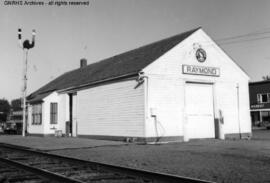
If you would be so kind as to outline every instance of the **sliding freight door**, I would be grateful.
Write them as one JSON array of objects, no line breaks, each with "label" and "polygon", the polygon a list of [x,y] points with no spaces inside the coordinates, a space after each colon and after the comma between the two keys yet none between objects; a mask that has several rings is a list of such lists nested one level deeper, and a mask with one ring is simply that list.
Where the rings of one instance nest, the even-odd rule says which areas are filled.
[{"label": "sliding freight door", "polygon": [[214,120],[213,91],[213,85],[209,84],[187,83],[186,82],[185,93],[185,97],[186,117],[187,121],[186,126],[186,132],[188,136],[188,138],[192,139],[193,138],[214,138],[215,136]]}]

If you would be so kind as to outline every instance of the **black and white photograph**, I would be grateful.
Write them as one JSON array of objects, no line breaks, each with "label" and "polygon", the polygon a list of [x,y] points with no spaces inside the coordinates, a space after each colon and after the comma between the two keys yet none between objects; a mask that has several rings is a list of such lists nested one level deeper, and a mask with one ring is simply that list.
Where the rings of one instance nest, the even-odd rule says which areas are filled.
[{"label": "black and white photograph", "polygon": [[270,183],[270,0],[264,0],[22,0],[0,0],[0,183],[154,183]]}]

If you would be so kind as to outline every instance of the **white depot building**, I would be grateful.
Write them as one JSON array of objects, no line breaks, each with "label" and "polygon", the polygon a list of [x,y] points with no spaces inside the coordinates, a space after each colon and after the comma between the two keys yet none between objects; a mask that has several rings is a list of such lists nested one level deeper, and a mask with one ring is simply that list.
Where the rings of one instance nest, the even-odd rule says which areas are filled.
[{"label": "white depot building", "polygon": [[63,74],[28,96],[29,114],[27,130],[30,135],[53,135],[57,132],[68,135],[99,139],[142,141],[186,141],[190,139],[207,138],[246,138],[251,136],[251,123],[249,111],[249,93],[248,86],[249,76],[205,33],[202,29],[198,28],[115,56],[89,65],[86,64],[86,59],[81,59],[81,67]]}]

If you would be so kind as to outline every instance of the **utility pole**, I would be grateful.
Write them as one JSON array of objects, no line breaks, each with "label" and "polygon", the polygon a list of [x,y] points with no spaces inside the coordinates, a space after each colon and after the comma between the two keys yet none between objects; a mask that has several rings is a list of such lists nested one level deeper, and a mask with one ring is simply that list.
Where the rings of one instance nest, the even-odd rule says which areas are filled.
[{"label": "utility pole", "polygon": [[24,53],[24,60],[23,77],[23,87],[22,91],[23,103],[23,122],[22,126],[23,126],[22,132],[22,136],[25,137],[26,125],[26,104],[27,86],[27,77],[28,53],[29,49],[33,48],[35,44],[35,38],[36,32],[33,28],[32,33],[32,40],[31,44],[29,40],[25,40],[23,43],[21,39],[22,38],[21,33],[22,35],[22,31],[19,27],[18,32],[18,39],[20,48],[22,48]]}]

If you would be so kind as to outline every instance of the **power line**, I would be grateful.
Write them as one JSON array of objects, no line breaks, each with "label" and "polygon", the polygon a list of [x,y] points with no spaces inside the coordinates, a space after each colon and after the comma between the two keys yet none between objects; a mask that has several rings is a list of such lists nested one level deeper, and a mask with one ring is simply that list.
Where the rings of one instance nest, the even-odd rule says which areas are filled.
[{"label": "power line", "polygon": [[[213,40],[216,42],[220,45],[234,44],[239,43],[251,41],[261,40],[262,39],[266,39],[270,38],[270,28],[267,28],[262,30],[249,33],[235,36],[228,37],[216,39]],[[206,47],[208,42],[210,46],[211,44],[211,42],[206,41]]]},{"label": "power line", "polygon": [[248,37],[253,37],[255,36],[269,34],[270,32],[270,31],[265,31],[261,32],[257,31],[255,32],[249,33],[235,36],[222,38],[214,40],[217,41],[225,41],[229,40],[240,39]]},{"label": "power line", "polygon": [[270,38],[270,36],[265,36],[263,37],[259,37],[251,39],[242,40],[234,41],[234,40],[227,42],[222,42],[224,43],[217,41],[220,45],[222,45],[233,44],[245,42],[253,41],[257,40],[266,39]]}]

